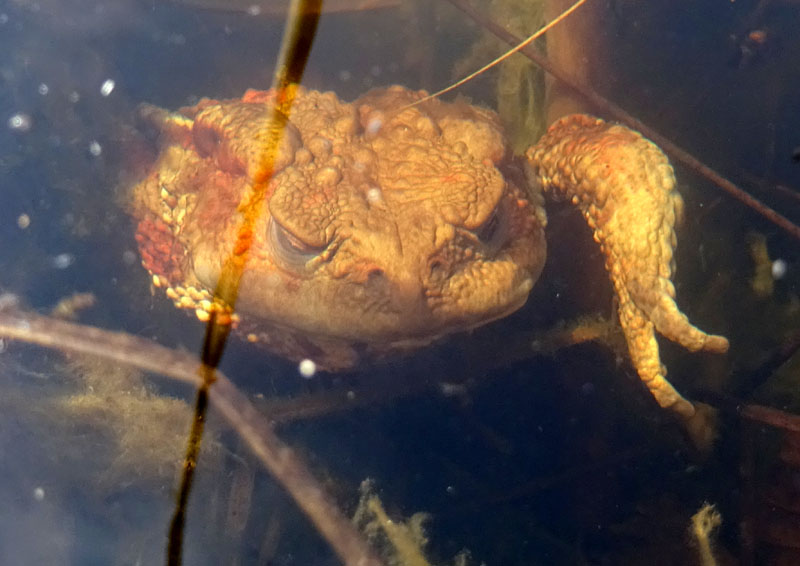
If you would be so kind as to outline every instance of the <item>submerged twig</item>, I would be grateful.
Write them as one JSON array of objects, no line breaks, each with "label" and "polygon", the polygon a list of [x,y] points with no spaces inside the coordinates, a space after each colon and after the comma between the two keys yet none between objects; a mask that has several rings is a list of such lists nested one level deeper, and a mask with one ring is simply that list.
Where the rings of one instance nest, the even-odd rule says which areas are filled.
[{"label": "submerged twig", "polygon": [[774,408],[761,405],[752,404],[748,404],[739,408],[739,414],[746,419],[768,425],[779,429],[796,433],[800,433],[800,415],[791,413]]},{"label": "submerged twig", "polygon": [[[368,546],[359,533],[312,475],[302,458],[276,435],[267,418],[258,412],[246,396],[237,389],[222,373],[217,371],[217,378],[209,402],[240,436],[264,466],[291,496],[344,563],[349,566],[379,566],[383,563]],[[0,310],[0,337],[18,340],[71,353],[88,354],[166,376],[196,387],[201,386],[200,363],[191,353],[175,351],[145,339],[120,332],[114,332],[6,308]],[[0,298],[0,307],[7,303]]]},{"label": "submerged twig", "polygon": [[[529,45],[519,51],[549,74],[582,96],[591,104],[604,113],[638,131],[655,143],[675,159],[710,181],[735,198],[796,238],[800,240],[800,227],[788,219],[757,199],[674,143],[586,85],[577,81],[562,71],[545,56],[537,51],[533,46]],[[515,46],[520,43],[521,39],[479,12],[466,0],[447,0],[453,5],[462,11],[484,28],[509,45]]]}]

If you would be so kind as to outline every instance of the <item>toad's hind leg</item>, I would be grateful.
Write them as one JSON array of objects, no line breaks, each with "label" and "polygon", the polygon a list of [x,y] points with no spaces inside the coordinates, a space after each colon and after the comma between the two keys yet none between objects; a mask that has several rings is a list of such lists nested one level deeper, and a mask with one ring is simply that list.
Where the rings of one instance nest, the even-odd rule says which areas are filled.
[{"label": "toad's hind leg", "polygon": [[674,225],[682,211],[682,200],[675,188],[674,173],[666,157],[657,146],[632,130],[585,115],[572,115],[561,119],[551,126],[546,134],[526,155],[531,166],[533,181],[576,204],[592,229],[606,259],[605,263],[619,300],[619,316],[633,363],[640,377],[662,407],[669,408],[686,418],[694,416],[695,408],[674,389],[665,377],[666,369],[661,365],[655,331],[691,350],[727,351],[728,343],[725,337],[707,334],[691,324],[674,302],[675,291],[671,280],[675,240]]}]

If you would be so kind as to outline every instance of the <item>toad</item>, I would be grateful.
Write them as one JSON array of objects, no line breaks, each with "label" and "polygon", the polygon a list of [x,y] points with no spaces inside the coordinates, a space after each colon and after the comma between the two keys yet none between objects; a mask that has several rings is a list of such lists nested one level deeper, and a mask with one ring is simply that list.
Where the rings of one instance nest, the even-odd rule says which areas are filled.
[{"label": "toad", "polygon": [[253,232],[249,257],[241,278],[236,311],[213,294],[226,258],[232,254],[243,196],[253,183],[266,134],[270,92],[248,91],[240,100],[204,100],[175,114],[149,105],[141,112],[162,133],[162,150],[144,178],[133,187],[132,210],[138,224],[136,237],[144,266],[174,304],[207,321],[212,312],[247,338],[293,360],[309,358],[328,371],[351,368],[362,360],[420,347],[448,334],[473,328],[508,315],[523,305],[546,260],[544,193],[570,199],[583,214],[600,246],[618,299],[619,318],[634,367],[659,404],[691,419],[696,409],[667,382],[659,354],[655,331],[691,350],[726,351],[727,339],[694,328],[676,305],[673,273],[674,226],[683,211],[671,165],[658,147],[628,128],[585,115],[570,115],[556,122],[522,160],[511,156],[495,113],[469,104],[430,100],[411,106],[427,93],[395,86],[370,92],[349,104],[334,94],[300,88],[286,126]]}]

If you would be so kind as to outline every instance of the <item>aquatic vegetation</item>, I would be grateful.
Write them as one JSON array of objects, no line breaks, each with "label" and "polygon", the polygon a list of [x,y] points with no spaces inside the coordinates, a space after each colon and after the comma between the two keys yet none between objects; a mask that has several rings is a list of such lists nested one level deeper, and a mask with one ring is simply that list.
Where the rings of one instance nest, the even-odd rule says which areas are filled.
[{"label": "aquatic vegetation", "polygon": [[[527,58],[518,54],[501,63],[496,70],[489,71],[489,77],[497,75],[494,81],[497,111],[510,139],[510,146],[514,152],[521,153],[542,137],[547,124],[544,117],[545,101],[544,72]],[[526,37],[541,27],[545,23],[543,2],[520,0],[491,0],[486,7],[497,23],[520,37]],[[467,53],[453,66],[452,79],[456,80],[505,52],[509,46],[492,34],[485,30]]]},{"label": "aquatic vegetation", "polygon": [[[375,480],[367,479],[360,484],[360,496],[352,521],[364,532],[368,539],[381,553],[388,566],[431,566],[432,562],[424,554],[429,541],[425,531],[425,523],[431,519],[429,513],[417,512],[404,520],[392,519],[387,513],[376,491]],[[434,562],[443,566],[470,566],[474,564],[469,550],[463,549],[447,562]]]},{"label": "aquatic vegetation", "polygon": [[369,540],[386,554],[387,563],[394,566],[430,566],[430,562],[423,556],[423,550],[428,541],[424,532],[424,523],[427,519],[427,515],[423,513],[417,513],[413,515],[406,521],[398,521],[389,518],[379,498],[375,493],[374,482],[366,479],[360,486],[361,495],[353,519],[354,523],[366,534]]},{"label": "aquatic vegetation", "polygon": [[[68,424],[68,430],[93,431],[101,436],[94,443],[107,445],[96,449],[94,453],[105,460],[90,466],[101,474],[98,485],[110,489],[122,486],[171,485],[178,476],[187,431],[192,418],[192,408],[184,401],[154,391],[140,372],[127,366],[112,363],[87,356],[74,356],[69,360],[66,370],[77,380],[75,392],[53,400],[49,413],[53,419]],[[211,471],[220,465],[221,447],[212,431],[204,444],[204,463]],[[80,447],[69,443],[75,450]]]},{"label": "aquatic vegetation", "polygon": [[715,534],[722,522],[722,517],[712,504],[706,502],[701,507],[691,518],[690,527],[690,532],[697,547],[701,566],[717,566],[718,562],[715,557],[712,548],[713,538]]}]

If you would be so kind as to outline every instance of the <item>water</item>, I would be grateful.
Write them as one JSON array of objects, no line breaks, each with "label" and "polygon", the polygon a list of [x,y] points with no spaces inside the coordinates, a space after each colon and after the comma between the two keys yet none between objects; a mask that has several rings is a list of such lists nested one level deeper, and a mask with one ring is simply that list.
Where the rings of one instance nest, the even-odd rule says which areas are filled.
[{"label": "water", "polygon": [[[549,204],[548,263],[526,306],[512,316],[404,358],[358,372],[302,378],[293,364],[232,340],[221,369],[258,403],[281,415],[278,434],[302,453],[348,515],[355,510],[360,482],[369,477],[389,514],[398,521],[426,511],[429,560],[443,565],[467,547],[473,564],[696,564],[695,550],[687,541],[689,519],[705,500],[716,504],[724,519],[715,546],[720,563],[789,564],[769,525],[800,519],[765,502],[764,485],[797,489],[788,443],[774,427],[749,424],[726,408],[757,403],[799,413],[797,357],[770,364],[771,358],[796,341],[800,318],[797,241],[680,164],[675,164],[687,211],[676,259],[678,304],[699,327],[727,335],[733,347],[726,356],[691,354],[662,340],[662,358],[677,389],[723,408],[715,448],[699,455],[675,420],[650,400],[622,352],[594,342],[538,354],[529,347],[565,320],[612,313],[612,293],[590,234],[567,204]],[[148,153],[135,108],[145,102],[172,109],[209,97],[237,97],[248,88],[267,88],[283,25],[279,19],[201,9],[189,3],[121,1],[105,12],[77,0],[70,3],[0,2],[0,243],[0,291],[16,295],[25,307],[46,314],[66,295],[92,292],[96,303],[75,314],[81,323],[123,331],[198,352],[203,328],[150,289],[150,278],[140,264],[126,194]],[[152,564],[162,562],[194,392],[183,385],[5,340],[0,355],[0,564]],[[795,222],[800,222],[800,165],[791,157],[800,145],[798,11],[792,2],[772,2],[760,13],[755,3],[741,1],[683,8],[668,2],[640,3],[620,0],[608,12],[613,72],[599,87],[618,104]],[[336,564],[335,556],[214,411],[189,510],[185,564]],[[304,81],[351,100],[370,88],[395,83],[432,90],[448,85],[460,61],[484,56],[478,27],[443,2],[367,12],[325,15]],[[495,107],[497,71],[457,91],[477,103]],[[336,400],[311,418],[268,404],[274,398]],[[749,542],[741,524],[763,527]],[[786,268],[778,279],[773,275],[776,260]]]}]

